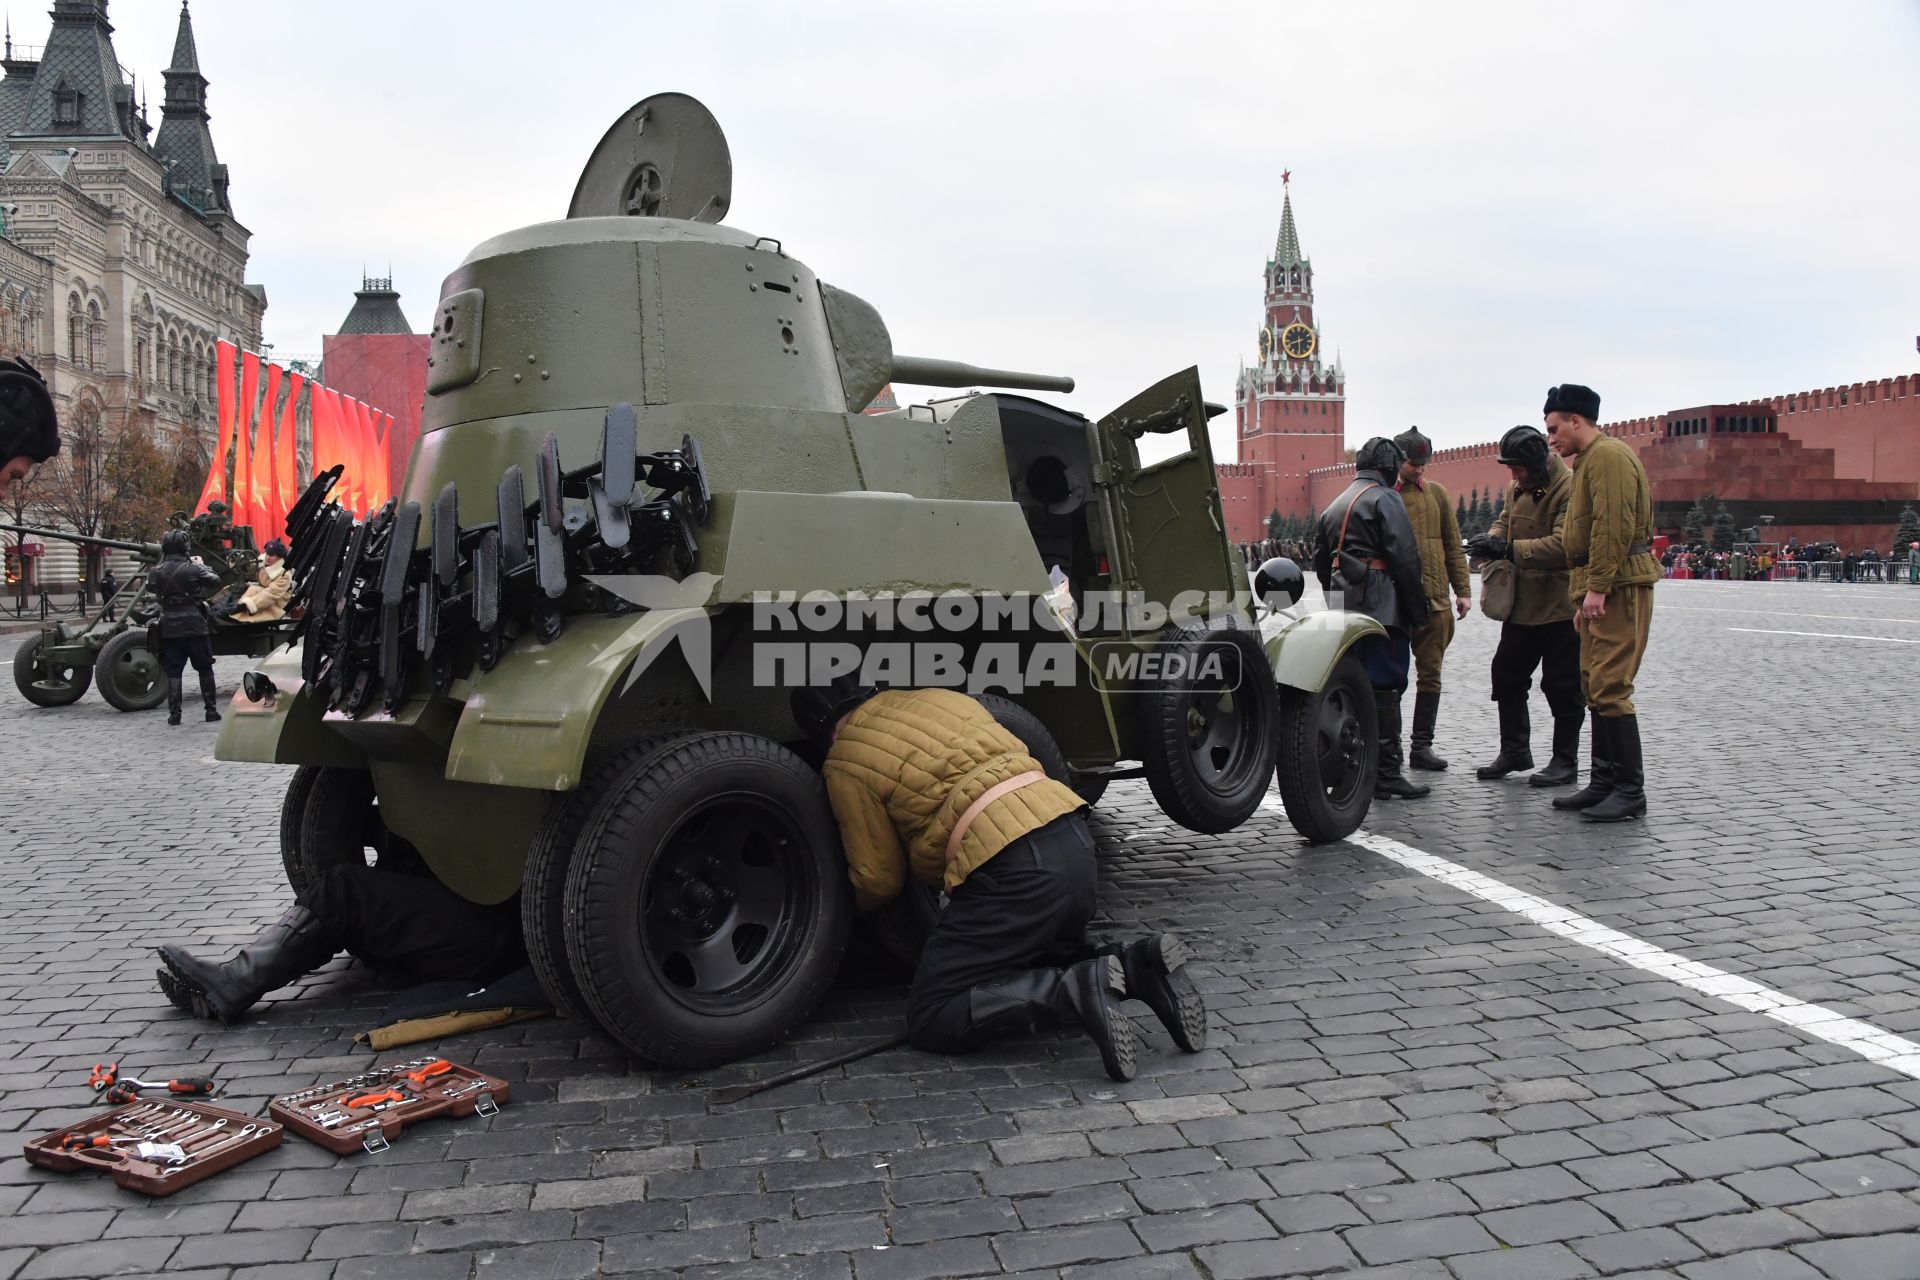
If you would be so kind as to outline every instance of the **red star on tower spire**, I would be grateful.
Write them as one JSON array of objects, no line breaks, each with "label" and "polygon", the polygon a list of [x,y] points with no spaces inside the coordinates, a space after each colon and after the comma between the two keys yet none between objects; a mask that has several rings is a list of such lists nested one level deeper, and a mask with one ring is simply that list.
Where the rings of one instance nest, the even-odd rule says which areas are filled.
[{"label": "red star on tower spire", "polygon": [[1290,184],[1290,169],[1283,169],[1283,186]]}]

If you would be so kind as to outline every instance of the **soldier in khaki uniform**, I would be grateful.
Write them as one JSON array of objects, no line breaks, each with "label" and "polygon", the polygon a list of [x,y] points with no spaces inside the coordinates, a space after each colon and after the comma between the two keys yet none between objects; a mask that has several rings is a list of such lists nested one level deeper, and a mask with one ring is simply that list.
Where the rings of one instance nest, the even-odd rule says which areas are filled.
[{"label": "soldier in khaki uniform", "polygon": [[1634,449],[1598,431],[1599,395],[1587,387],[1564,383],[1550,390],[1544,407],[1548,441],[1563,458],[1577,460],[1563,537],[1570,573],[1569,599],[1576,605],[1576,626],[1581,634],[1580,675],[1592,722],[1592,767],[1589,785],[1580,792],[1553,800],[1554,808],[1579,810],[1588,821],[1611,822],[1645,815],[1644,776],[1633,684],[1647,645],[1659,565],[1651,554],[1652,502],[1646,473]]},{"label": "soldier in khaki uniform", "polygon": [[1441,672],[1445,651],[1453,638],[1456,617],[1464,618],[1471,607],[1470,577],[1452,498],[1438,482],[1425,480],[1424,471],[1432,455],[1432,444],[1416,426],[1394,438],[1406,457],[1399,469],[1397,485],[1416,536],[1423,588],[1430,609],[1426,622],[1412,632],[1410,639],[1416,671],[1416,701],[1407,761],[1412,768],[1435,771],[1447,769],[1447,762],[1432,751],[1442,686]]},{"label": "soldier in khaki uniform", "polygon": [[[1554,718],[1551,763],[1528,779],[1536,787],[1564,786],[1576,780],[1579,736],[1586,717],[1579,672],[1579,636],[1574,626],[1563,532],[1573,487],[1573,473],[1552,451],[1540,430],[1522,424],[1502,436],[1497,459],[1513,475],[1501,512],[1487,532],[1468,541],[1468,554],[1478,561],[1512,561],[1513,597],[1492,663],[1492,696],[1498,707],[1501,746],[1495,760],[1475,771],[1485,781],[1533,769],[1528,694],[1535,669],[1541,669],[1540,683]],[[1483,609],[1490,596],[1483,588]]]}]

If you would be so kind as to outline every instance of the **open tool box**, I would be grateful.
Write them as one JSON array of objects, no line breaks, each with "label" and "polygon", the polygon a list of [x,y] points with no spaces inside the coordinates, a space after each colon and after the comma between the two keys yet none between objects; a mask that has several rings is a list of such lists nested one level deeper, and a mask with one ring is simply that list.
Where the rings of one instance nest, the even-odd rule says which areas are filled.
[{"label": "open tool box", "polygon": [[23,1152],[30,1163],[61,1172],[93,1171],[109,1173],[117,1185],[152,1196],[165,1196],[280,1145],[284,1130],[280,1124],[208,1104],[168,1099],[120,1106],[26,1143]]},{"label": "open tool box", "polygon": [[403,1128],[434,1116],[492,1115],[510,1098],[507,1081],[443,1059],[425,1058],[377,1068],[348,1080],[275,1098],[269,1104],[268,1113],[303,1138],[340,1155],[363,1149],[371,1153],[384,1150]]}]

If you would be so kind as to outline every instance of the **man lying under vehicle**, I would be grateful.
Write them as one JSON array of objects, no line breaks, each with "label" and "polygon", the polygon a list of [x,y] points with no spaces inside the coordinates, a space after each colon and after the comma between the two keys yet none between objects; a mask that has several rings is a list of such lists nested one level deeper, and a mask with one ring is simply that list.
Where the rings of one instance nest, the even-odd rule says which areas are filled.
[{"label": "man lying under vehicle", "polygon": [[965,1053],[998,1038],[1055,1026],[1079,1026],[1097,1046],[1109,1076],[1125,1082],[1135,1075],[1138,1046],[1132,1025],[1117,1007],[1124,997],[1146,1002],[1181,1049],[1197,1053],[1204,1045],[1206,1012],[1201,996],[1184,971],[1186,947],[1169,932],[1125,944],[1090,945],[1085,929],[1095,907],[1095,846],[1084,817],[1085,804],[1070,788],[1047,777],[1025,747],[976,700],[949,689],[877,691],[842,678],[829,687],[795,690],[792,709],[803,731],[828,746],[824,773],[860,910],[882,908],[904,889],[908,872],[949,896],[915,971],[907,1016],[915,1047],[942,1053]]}]

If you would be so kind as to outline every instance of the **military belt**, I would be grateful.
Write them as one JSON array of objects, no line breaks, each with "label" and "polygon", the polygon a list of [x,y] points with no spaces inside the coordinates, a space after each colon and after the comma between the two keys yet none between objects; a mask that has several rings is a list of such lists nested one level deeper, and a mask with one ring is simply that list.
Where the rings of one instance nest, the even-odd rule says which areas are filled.
[{"label": "military belt", "polygon": [[[1651,546],[1647,543],[1637,543],[1632,545],[1627,549],[1626,556],[1630,557],[1651,554]],[[1583,556],[1578,558],[1569,557],[1569,568],[1575,568],[1587,567],[1590,557]]]}]

